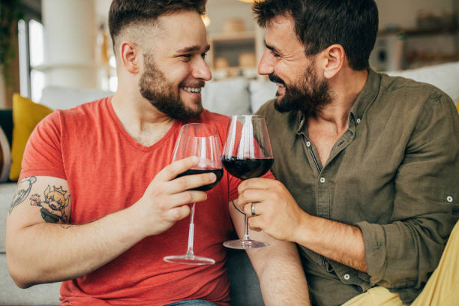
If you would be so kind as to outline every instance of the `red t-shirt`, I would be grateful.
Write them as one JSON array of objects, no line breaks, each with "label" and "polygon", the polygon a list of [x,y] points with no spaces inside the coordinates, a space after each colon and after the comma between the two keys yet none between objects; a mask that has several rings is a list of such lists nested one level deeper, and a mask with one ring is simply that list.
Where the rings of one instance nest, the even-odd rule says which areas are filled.
[{"label": "red t-shirt", "polygon": [[[67,179],[72,199],[70,224],[82,224],[97,220],[108,214],[127,208],[139,200],[155,175],[172,161],[172,153],[182,122],[176,121],[164,137],[152,146],[146,147],[138,143],[126,132],[114,111],[109,97],[68,110],[57,110],[40,123],[34,131],[25,150],[20,179],[30,176],[49,176]],[[179,221],[171,228],[162,234],[145,238],[116,259],[86,276],[63,282],[61,287],[62,305],[162,305],[186,299],[204,299],[222,305],[229,305],[229,284],[225,267],[226,253],[221,243],[227,240],[233,229],[228,209],[228,202],[237,197],[237,187],[240,181],[224,172],[223,180],[208,193],[208,200],[196,205],[194,250],[196,255],[212,258],[217,262],[213,265],[195,266],[166,263],[162,260],[164,256],[185,254],[187,245],[189,218]],[[215,126],[219,134],[222,150],[226,135],[228,117],[204,111],[197,121]]]}]

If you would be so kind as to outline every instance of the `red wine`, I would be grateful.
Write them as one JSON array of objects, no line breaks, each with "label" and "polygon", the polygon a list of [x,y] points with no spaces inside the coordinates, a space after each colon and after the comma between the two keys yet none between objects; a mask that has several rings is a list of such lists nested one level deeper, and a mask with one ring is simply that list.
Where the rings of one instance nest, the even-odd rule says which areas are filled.
[{"label": "red wine", "polygon": [[226,157],[226,156],[222,158],[222,163],[225,169],[232,175],[243,180],[251,178],[260,177],[264,175],[271,167],[274,161],[274,158],[254,159],[239,159],[235,157]]},{"label": "red wine", "polygon": [[190,169],[182,173],[177,176],[178,177],[189,175],[193,175],[197,174],[208,173],[213,172],[216,176],[216,181],[213,183],[206,185],[201,186],[193,189],[191,190],[203,191],[207,191],[211,189],[217,185],[222,178],[223,174],[223,169]]}]

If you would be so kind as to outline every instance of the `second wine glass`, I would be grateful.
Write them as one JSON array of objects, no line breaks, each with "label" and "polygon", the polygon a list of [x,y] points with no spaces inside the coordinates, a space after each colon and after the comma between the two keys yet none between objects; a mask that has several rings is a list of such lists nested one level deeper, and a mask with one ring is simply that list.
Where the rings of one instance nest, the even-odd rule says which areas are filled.
[{"label": "second wine glass", "polygon": [[[264,117],[256,115],[236,115],[231,118],[228,129],[228,134],[222,157],[222,163],[225,169],[232,175],[243,180],[263,176],[271,167],[274,162],[271,145],[267,127]],[[237,249],[250,249],[266,247],[269,243],[251,240],[248,233],[248,224],[247,217],[244,213],[244,238],[239,240],[233,240],[224,242],[225,247]]]},{"label": "second wine glass", "polygon": [[[215,187],[222,178],[223,174],[218,136],[215,128],[204,124],[196,123],[182,125],[180,133],[175,145],[173,156],[173,161],[183,159],[192,156],[196,156],[199,160],[198,164],[178,176],[190,175],[213,172],[217,177],[214,183],[196,188],[193,190],[207,191]],[[183,255],[173,255],[164,257],[165,262],[197,265],[215,264],[214,259],[194,255],[194,228],[195,224],[194,220],[196,202],[191,205],[190,221],[187,252]]]}]

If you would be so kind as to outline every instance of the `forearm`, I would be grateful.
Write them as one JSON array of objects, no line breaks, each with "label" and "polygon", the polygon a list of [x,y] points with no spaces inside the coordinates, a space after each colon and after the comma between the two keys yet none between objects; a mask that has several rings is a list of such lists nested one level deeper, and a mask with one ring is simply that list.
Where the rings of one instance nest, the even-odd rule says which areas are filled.
[{"label": "forearm", "polygon": [[[309,295],[306,278],[303,269],[298,253],[297,247],[292,243],[278,240],[263,232],[250,231],[250,237],[254,240],[268,242],[269,246],[265,248],[248,250],[247,253],[258,276],[265,305],[310,305],[309,300]],[[233,205],[229,203],[229,208],[233,223],[240,238],[244,237],[244,219],[243,215],[236,211]]]},{"label": "forearm", "polygon": [[15,237],[7,240],[8,267],[11,275],[19,287],[27,287],[39,283],[60,281],[83,276],[99,268],[117,257],[143,238],[133,227],[133,223],[127,220],[133,220],[132,209],[128,209],[109,215],[96,221],[83,225],[76,225],[41,223],[36,224],[16,230],[14,236],[7,233],[7,237]]},{"label": "forearm", "polygon": [[304,214],[301,219],[301,224],[297,229],[295,234],[294,241],[323,256],[330,259],[363,272],[367,272],[367,266],[365,256],[365,247],[363,237],[361,230],[357,227],[318,217]]},{"label": "forearm", "polygon": [[[249,250],[248,253],[251,258],[260,281],[260,286],[265,305],[310,305],[308,289],[306,280],[296,247],[293,243],[268,241],[270,242],[270,247],[259,250]],[[256,251],[262,260],[257,260],[255,255]]]}]

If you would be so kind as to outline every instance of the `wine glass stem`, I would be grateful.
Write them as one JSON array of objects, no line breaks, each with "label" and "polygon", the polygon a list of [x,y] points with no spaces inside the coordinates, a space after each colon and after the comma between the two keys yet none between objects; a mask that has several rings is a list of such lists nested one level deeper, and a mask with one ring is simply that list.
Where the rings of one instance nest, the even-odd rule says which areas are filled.
[{"label": "wine glass stem", "polygon": [[250,240],[248,232],[248,219],[246,215],[244,213],[244,230],[245,228],[244,239],[242,240]]},{"label": "wine glass stem", "polygon": [[187,253],[185,254],[190,255],[194,255],[193,249],[194,241],[194,222],[195,208],[195,204],[194,202],[191,206],[190,220],[189,231],[188,242]]}]

